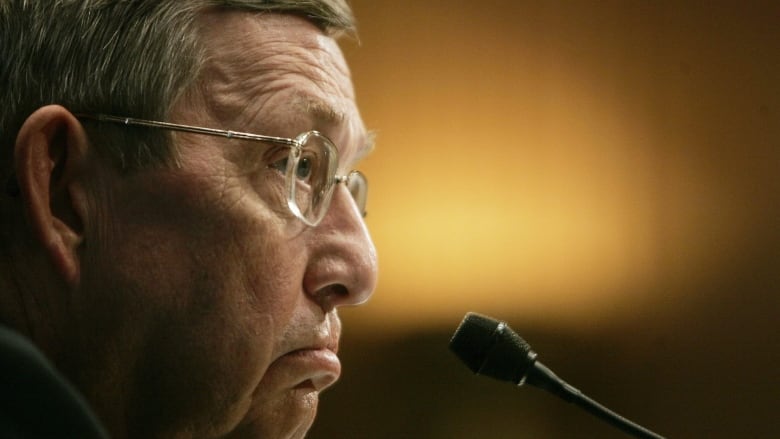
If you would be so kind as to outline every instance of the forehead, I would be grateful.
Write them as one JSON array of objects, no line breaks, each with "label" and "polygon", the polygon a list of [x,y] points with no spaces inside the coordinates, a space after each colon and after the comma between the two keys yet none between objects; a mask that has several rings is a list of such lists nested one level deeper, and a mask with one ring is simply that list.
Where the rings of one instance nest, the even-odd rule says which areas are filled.
[{"label": "forehead", "polygon": [[[335,40],[324,34],[314,25],[301,17],[279,14],[260,14],[230,11],[205,13],[200,22],[201,35],[205,48],[205,61],[200,77],[198,90],[206,111],[213,122],[227,128],[290,137],[306,130],[317,129],[333,137],[350,137],[343,141],[366,143],[365,130],[356,107],[350,74],[343,56]],[[342,140],[334,138],[336,145],[343,145]]]}]

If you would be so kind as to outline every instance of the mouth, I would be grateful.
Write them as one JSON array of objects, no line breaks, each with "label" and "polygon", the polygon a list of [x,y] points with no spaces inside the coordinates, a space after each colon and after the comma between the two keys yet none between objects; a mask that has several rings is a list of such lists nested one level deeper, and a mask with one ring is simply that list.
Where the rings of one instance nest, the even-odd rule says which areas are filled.
[{"label": "mouth", "polygon": [[306,391],[321,391],[329,387],[337,381],[341,372],[341,364],[337,355],[333,350],[326,348],[305,348],[292,351],[280,357],[275,361],[274,368],[286,377],[285,381],[297,390]]}]

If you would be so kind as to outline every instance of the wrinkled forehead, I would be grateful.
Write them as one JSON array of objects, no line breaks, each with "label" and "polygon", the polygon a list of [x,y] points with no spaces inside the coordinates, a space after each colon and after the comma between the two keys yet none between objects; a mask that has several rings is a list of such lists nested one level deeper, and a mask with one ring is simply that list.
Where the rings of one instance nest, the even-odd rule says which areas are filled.
[{"label": "wrinkled forehead", "polygon": [[226,128],[294,138],[300,132],[314,129],[326,132],[339,147],[341,154],[362,155],[361,151],[342,151],[341,146],[357,143],[360,150],[370,146],[355,101],[354,92],[347,64],[335,39],[323,33],[317,26],[298,16],[272,13],[260,14],[231,11],[205,13],[200,22],[205,57],[198,86],[206,109],[213,120]]},{"label": "wrinkled forehead", "polygon": [[[231,103],[239,107],[247,100],[255,101],[259,105],[282,95],[290,107],[313,110],[317,116],[327,116],[330,112],[338,118],[349,117],[354,105],[354,93],[348,68],[340,49],[334,39],[324,34],[313,24],[297,16],[278,14],[258,14],[242,12],[221,12],[208,14],[203,17],[203,40],[206,56],[202,78],[203,82],[217,99],[218,109],[235,111],[240,109],[228,107]],[[278,106],[272,106],[274,110],[267,113],[276,113]]]}]

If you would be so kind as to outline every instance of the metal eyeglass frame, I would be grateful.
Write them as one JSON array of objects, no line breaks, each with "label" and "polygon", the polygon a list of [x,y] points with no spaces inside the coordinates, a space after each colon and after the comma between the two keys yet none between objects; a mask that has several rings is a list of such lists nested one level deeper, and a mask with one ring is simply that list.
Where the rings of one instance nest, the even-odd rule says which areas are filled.
[{"label": "metal eyeglass frame", "polygon": [[[338,161],[338,152],[331,140],[318,131],[308,131],[300,134],[294,138],[289,138],[202,127],[102,114],[74,114],[79,119],[86,119],[101,122],[115,123],[130,126],[138,126],[214,136],[226,138],[281,144],[290,148],[285,177],[287,186],[287,205],[293,215],[309,226],[316,227],[321,221],[329,209],[332,196],[338,183],[344,183],[347,187],[360,212],[362,217],[366,216],[365,208],[367,195],[367,181],[364,175],[359,171],[353,170],[345,175],[336,175],[336,168]],[[328,178],[324,188],[325,191],[321,200],[321,208],[314,218],[307,218],[296,201],[295,195],[296,185],[294,176],[303,147],[311,136],[316,136],[322,140],[325,147],[329,149],[328,156],[332,158],[328,164]]]}]

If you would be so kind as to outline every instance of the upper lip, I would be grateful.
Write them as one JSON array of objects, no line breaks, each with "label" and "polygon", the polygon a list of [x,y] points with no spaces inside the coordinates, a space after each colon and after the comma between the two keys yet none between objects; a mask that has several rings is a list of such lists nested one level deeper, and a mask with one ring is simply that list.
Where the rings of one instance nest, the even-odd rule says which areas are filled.
[{"label": "upper lip", "polygon": [[291,354],[296,352],[307,351],[311,351],[326,350],[331,351],[334,353],[338,353],[338,338],[334,337],[330,337],[328,338],[318,338],[308,343],[303,343],[296,347],[288,350],[282,355]]},{"label": "upper lip", "polygon": [[338,353],[339,343],[339,336],[333,332],[329,332],[328,337],[322,340],[322,342],[315,344],[316,348],[332,350],[334,353]]},{"label": "upper lip", "polygon": [[317,326],[314,330],[310,332],[311,336],[308,340],[309,341],[302,344],[298,349],[311,349],[315,350],[322,349],[326,349],[337,353],[339,347],[340,325],[336,322],[329,320],[325,320],[324,324]]},{"label": "upper lip", "polygon": [[287,349],[281,351],[283,355],[301,351],[312,350],[328,350],[338,354],[340,333],[339,328],[335,325],[326,323],[325,325],[317,326],[316,328],[305,331],[307,335],[298,337],[289,344]]}]

